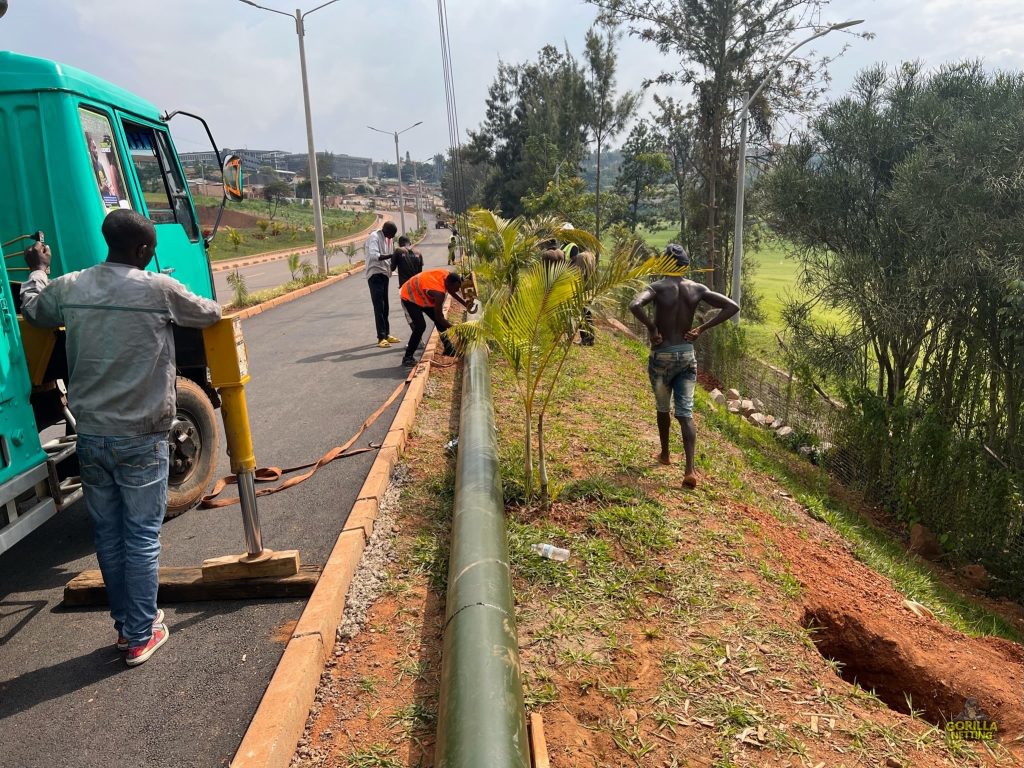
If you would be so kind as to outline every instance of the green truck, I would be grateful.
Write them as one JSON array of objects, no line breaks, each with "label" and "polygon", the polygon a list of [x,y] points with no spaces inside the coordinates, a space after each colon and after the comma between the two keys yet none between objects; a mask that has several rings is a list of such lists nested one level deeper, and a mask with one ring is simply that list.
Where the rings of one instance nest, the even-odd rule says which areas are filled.
[{"label": "green truck", "polygon": [[[106,247],[101,234],[101,222],[112,209],[129,208],[149,217],[158,231],[159,252],[148,268],[174,277],[199,296],[216,298],[207,247],[216,231],[203,232],[167,123],[176,116],[198,119],[220,159],[215,142],[203,118],[183,112],[161,115],[155,106],[125,90],[82,71],[56,62],[0,51],[0,242],[4,243],[0,275],[0,554],[82,496],[75,457],[74,418],[65,401],[67,367],[62,330],[46,331],[30,327],[19,314],[19,288],[28,273],[22,253],[32,240],[43,237],[52,250],[51,277],[83,269],[105,260]],[[178,414],[170,434],[171,458],[168,518],[196,505],[211,481],[220,452],[215,410],[220,404],[210,381],[201,331],[175,329],[178,376]],[[241,166],[237,157],[222,159],[226,199],[241,199]]]}]

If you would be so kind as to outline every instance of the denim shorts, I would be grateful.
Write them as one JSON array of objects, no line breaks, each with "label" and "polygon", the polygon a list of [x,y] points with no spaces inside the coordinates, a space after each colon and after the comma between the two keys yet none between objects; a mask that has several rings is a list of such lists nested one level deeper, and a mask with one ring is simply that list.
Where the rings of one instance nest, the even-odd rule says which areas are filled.
[{"label": "denim shorts", "polygon": [[668,413],[670,409],[670,395],[674,400],[676,418],[692,418],[694,401],[694,392],[697,379],[697,362],[692,344],[683,344],[668,348],[651,352],[648,367],[649,376],[658,412]]}]

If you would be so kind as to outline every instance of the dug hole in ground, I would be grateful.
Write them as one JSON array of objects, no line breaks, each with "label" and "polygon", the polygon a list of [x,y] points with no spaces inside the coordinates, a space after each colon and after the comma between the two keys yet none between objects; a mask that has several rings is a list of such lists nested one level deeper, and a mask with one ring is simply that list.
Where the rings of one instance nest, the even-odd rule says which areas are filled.
[{"label": "dug hole in ground", "polygon": [[[1019,640],[1019,621],[993,618],[969,601],[948,600],[942,576],[908,555],[897,566],[921,585],[914,596],[940,618],[912,613],[893,581],[865,565],[881,562],[867,540],[842,538],[823,518],[857,515],[856,500],[837,493],[821,470],[787,452],[774,438],[714,406],[698,391],[698,469],[704,481],[696,491],[683,490],[679,435],[673,434],[673,467],[655,463],[657,436],[643,346],[603,330],[594,348],[574,348],[546,419],[549,468],[558,496],[547,513],[522,500],[522,413],[508,365],[493,359],[493,381],[527,708],[543,714],[551,766],[792,766],[797,767],[1018,765],[1021,759],[1023,649],[1013,641],[961,631],[984,624]],[[334,656],[329,662],[293,768],[432,766],[455,458],[443,449],[459,428],[460,368],[433,370],[403,462],[398,467],[350,595]],[[999,728],[994,741],[983,744],[948,739],[943,723],[959,714],[966,699]],[[529,548],[542,541],[571,549],[567,563],[539,559]]]}]

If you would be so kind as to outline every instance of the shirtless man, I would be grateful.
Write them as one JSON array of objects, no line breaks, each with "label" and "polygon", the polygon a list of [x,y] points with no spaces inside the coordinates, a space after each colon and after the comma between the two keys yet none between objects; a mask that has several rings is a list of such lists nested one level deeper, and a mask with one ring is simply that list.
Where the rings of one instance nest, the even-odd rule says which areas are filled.
[{"label": "shirtless man", "polygon": [[[680,424],[684,444],[686,463],[684,485],[694,489],[697,484],[694,463],[696,432],[692,416],[697,367],[693,343],[703,332],[735,315],[740,307],[728,297],[712,291],[702,284],[680,277],[667,277],[653,283],[635,297],[630,306],[631,313],[648,329],[651,347],[648,371],[656,402],[657,418],[661,450],[657,457],[659,463],[670,465],[670,395],[674,395],[675,415]],[[703,324],[691,329],[697,307],[702,301],[720,310]],[[684,248],[677,244],[668,244],[666,255],[673,256],[680,266],[689,266],[690,260]],[[651,302],[655,304],[654,319],[648,315],[645,306]]]}]

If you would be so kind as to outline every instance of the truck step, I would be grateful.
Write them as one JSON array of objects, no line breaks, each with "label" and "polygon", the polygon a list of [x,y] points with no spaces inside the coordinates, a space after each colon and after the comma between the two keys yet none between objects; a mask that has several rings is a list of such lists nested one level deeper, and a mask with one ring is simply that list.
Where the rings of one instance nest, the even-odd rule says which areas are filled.
[{"label": "truck step", "polygon": [[48,441],[42,446],[47,455],[47,468],[51,493],[58,511],[62,511],[83,497],[81,478],[74,476],[61,479],[58,468],[62,463],[75,456],[77,447],[77,435],[68,435]]}]

